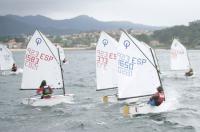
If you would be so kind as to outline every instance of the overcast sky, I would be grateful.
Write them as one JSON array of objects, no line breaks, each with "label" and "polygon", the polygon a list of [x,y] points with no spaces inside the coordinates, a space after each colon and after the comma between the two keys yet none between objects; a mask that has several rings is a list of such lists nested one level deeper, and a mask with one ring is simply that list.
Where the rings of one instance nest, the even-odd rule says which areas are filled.
[{"label": "overcast sky", "polygon": [[75,17],[79,15],[87,15],[103,21],[130,21],[134,23],[138,23],[142,24],[158,26],[164,26],[183,25],[181,24],[187,25],[189,22],[200,19],[200,0],[0,0],[0,15],[4,15],[11,14],[23,16],[28,15],[43,15],[49,17],[53,19],[63,19]]}]

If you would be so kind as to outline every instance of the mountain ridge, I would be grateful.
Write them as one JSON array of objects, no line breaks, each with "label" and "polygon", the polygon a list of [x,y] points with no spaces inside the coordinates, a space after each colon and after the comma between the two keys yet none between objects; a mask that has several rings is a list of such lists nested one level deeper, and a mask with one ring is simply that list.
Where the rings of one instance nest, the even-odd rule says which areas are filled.
[{"label": "mountain ridge", "polygon": [[121,28],[126,29],[145,30],[154,30],[161,29],[161,27],[151,26],[141,24],[137,24],[127,21],[109,21],[107,22],[98,20],[92,17],[85,15],[81,15],[70,19],[56,20],[41,15],[31,16],[33,15],[27,16],[7,15],[3,16],[0,16],[0,29],[4,30],[0,30],[0,36],[19,35],[32,33],[35,29],[39,29],[43,32],[54,35],[59,35],[77,33],[82,32],[107,30],[114,30],[119,29]]}]

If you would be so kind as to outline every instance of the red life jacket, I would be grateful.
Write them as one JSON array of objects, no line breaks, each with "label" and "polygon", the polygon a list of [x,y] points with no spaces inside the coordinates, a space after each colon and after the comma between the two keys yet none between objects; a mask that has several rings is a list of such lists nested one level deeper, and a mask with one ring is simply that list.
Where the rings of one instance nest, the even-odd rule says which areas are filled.
[{"label": "red life jacket", "polygon": [[165,96],[163,92],[159,93],[161,92],[158,93],[157,105],[159,105],[165,100]]}]

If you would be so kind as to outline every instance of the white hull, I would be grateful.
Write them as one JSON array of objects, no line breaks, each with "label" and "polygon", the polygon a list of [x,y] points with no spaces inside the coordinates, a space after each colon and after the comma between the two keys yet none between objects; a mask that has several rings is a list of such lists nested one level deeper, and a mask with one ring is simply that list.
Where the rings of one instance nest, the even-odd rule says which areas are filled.
[{"label": "white hull", "polygon": [[19,68],[16,72],[10,71],[6,70],[8,71],[3,71],[2,70],[1,75],[15,75],[22,74],[23,73],[23,69]]},{"label": "white hull", "polygon": [[160,106],[152,106],[146,103],[137,104],[127,105],[123,107],[124,108],[120,110],[123,114],[125,116],[132,116],[140,114],[156,113],[158,113],[165,112],[173,110],[177,108],[178,107],[173,105],[175,104],[170,101],[165,102],[167,101],[163,102]]},{"label": "white hull", "polygon": [[165,103],[163,103],[159,106],[152,106],[148,104],[144,104],[144,103],[139,105],[133,106],[129,106],[129,114],[133,115],[140,114],[156,113],[158,113],[166,111],[164,107]]},{"label": "white hull", "polygon": [[182,79],[189,78],[195,78],[195,73],[191,76],[185,76],[185,73],[184,72],[176,71],[172,71],[168,72],[162,72],[161,74],[161,78],[173,78],[178,79],[178,78]]},{"label": "white hull", "polygon": [[51,106],[56,105],[62,103],[66,103],[71,104],[75,103],[73,101],[73,96],[75,95],[71,94],[66,94],[65,96],[63,95],[54,95],[50,98],[48,99],[41,99],[41,97],[37,97],[27,98],[23,99],[22,103],[26,105],[37,106]]}]

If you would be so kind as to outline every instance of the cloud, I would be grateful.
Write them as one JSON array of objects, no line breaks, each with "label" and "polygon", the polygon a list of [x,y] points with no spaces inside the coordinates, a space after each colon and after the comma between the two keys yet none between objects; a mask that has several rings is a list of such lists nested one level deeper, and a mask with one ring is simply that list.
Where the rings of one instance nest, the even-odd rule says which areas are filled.
[{"label": "cloud", "polygon": [[24,16],[27,15],[39,15],[37,14],[44,15],[56,19],[61,19],[74,17],[78,15],[88,15],[98,19],[106,21],[117,20],[122,20],[131,21],[137,23],[160,26],[158,25],[175,25],[186,24],[189,22],[200,18],[200,7],[199,9],[200,1],[198,0],[4,0],[0,0],[0,15],[13,14]]}]

